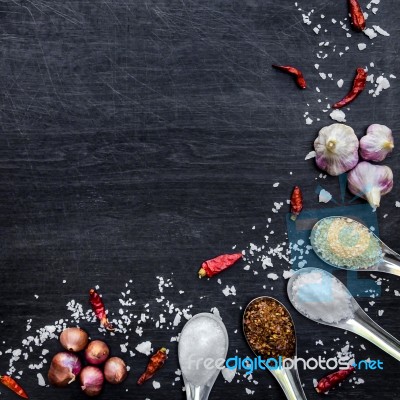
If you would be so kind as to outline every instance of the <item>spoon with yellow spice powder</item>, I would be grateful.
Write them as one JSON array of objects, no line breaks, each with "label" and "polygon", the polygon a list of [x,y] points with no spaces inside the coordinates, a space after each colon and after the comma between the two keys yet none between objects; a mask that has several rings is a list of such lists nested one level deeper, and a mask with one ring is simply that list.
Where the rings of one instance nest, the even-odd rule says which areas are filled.
[{"label": "spoon with yellow spice powder", "polygon": [[386,245],[372,232],[365,226],[356,220],[346,217],[333,216],[319,220],[313,227],[310,238],[313,249],[317,256],[331,266],[347,270],[362,271],[373,271],[384,272],[400,276],[400,255],[391,249]]},{"label": "spoon with yellow spice powder", "polygon": [[280,384],[288,400],[307,400],[302,387],[296,365],[296,337],[294,324],[290,315],[286,308],[277,300],[270,297],[264,296],[253,299],[247,306],[244,312],[243,319],[243,330],[248,344],[257,357],[254,361],[255,367],[263,370],[268,369]]}]

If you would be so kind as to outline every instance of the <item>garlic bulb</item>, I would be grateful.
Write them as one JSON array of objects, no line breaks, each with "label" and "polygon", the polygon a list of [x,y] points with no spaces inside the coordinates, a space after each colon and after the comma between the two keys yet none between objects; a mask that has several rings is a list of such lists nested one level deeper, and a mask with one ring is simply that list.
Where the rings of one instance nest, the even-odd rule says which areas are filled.
[{"label": "garlic bulb", "polygon": [[352,193],[367,200],[373,209],[379,208],[381,196],[390,192],[393,187],[393,174],[391,169],[386,166],[374,165],[365,161],[361,161],[348,175],[348,187],[351,193]]},{"label": "garlic bulb", "polygon": [[384,160],[388,153],[390,153],[394,148],[392,132],[391,129],[384,125],[377,124],[373,124],[368,127],[367,132],[365,136],[361,138],[360,143],[360,155],[363,159],[378,162]]},{"label": "garlic bulb", "polygon": [[359,143],[354,131],[351,127],[344,124],[335,123],[320,130],[317,138],[314,143],[314,147],[316,152],[316,163],[319,168],[331,175],[336,176],[348,171],[356,165],[359,159],[358,152]]}]

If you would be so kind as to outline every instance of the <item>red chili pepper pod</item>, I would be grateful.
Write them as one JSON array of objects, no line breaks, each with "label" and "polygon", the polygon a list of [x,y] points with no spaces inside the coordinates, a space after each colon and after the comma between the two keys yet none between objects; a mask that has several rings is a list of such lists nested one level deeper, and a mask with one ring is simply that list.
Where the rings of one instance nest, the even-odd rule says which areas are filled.
[{"label": "red chili pepper pod", "polygon": [[291,207],[291,211],[292,215],[291,216],[291,220],[296,221],[297,217],[301,212],[303,208],[303,198],[301,190],[298,186],[295,186],[292,193],[290,201]]},{"label": "red chili pepper pod", "polygon": [[28,399],[28,396],[24,389],[11,377],[6,375],[0,375],[0,382],[19,396],[23,398]]},{"label": "red chili pepper pod", "polygon": [[301,89],[306,89],[307,85],[304,77],[302,73],[299,69],[292,66],[287,66],[271,65],[275,68],[282,71],[292,75],[294,76],[297,84]]},{"label": "red chili pepper pod", "polygon": [[90,289],[89,293],[89,297],[90,303],[94,312],[96,316],[100,321],[103,326],[109,331],[114,331],[115,329],[111,323],[108,320],[104,304],[101,297],[100,296],[96,291],[95,289]]},{"label": "red chili pepper pod", "polygon": [[242,259],[242,253],[237,253],[233,254],[224,254],[209,260],[203,262],[201,267],[198,272],[199,278],[206,277],[204,276],[211,277],[217,274],[230,267],[239,260]]},{"label": "red chili pepper pod", "polygon": [[355,30],[362,31],[366,28],[366,23],[364,15],[358,0],[349,0],[348,5],[349,3],[349,9],[350,11],[352,24]]},{"label": "red chili pepper pod", "polygon": [[156,352],[150,359],[147,366],[145,371],[140,377],[137,382],[138,385],[141,385],[146,381],[153,377],[156,372],[163,366],[168,357],[167,356],[167,350],[166,348],[162,348]]},{"label": "red chili pepper pod", "polygon": [[329,375],[328,375],[320,380],[315,388],[318,393],[324,393],[328,391],[333,388],[341,382],[345,380],[354,370],[356,369],[352,366],[347,369],[341,370],[340,370]]},{"label": "red chili pepper pod", "polygon": [[341,108],[347,105],[356,99],[356,98],[364,89],[366,85],[367,73],[363,68],[357,68],[356,75],[353,82],[353,86],[349,93],[341,100],[333,105],[332,108],[336,109]]}]

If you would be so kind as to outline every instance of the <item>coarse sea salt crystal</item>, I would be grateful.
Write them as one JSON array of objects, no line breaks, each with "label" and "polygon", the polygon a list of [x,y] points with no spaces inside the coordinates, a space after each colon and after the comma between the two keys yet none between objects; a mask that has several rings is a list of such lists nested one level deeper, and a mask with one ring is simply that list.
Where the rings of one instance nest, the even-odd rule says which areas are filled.
[{"label": "coarse sea salt crystal", "polygon": [[150,354],[152,350],[152,345],[150,341],[144,341],[146,342],[139,343],[135,348],[137,351],[141,353],[146,355],[150,355]]},{"label": "coarse sea salt crystal", "polygon": [[227,368],[226,367],[222,369],[222,375],[225,380],[230,383],[234,378],[236,374],[236,368],[233,369]]},{"label": "coarse sea salt crystal", "polygon": [[277,182],[273,184],[273,187],[278,187],[279,186],[279,182]]},{"label": "coarse sea salt crystal", "polygon": [[154,380],[152,384],[154,389],[160,389],[161,385],[159,382]]},{"label": "coarse sea salt crystal", "polygon": [[311,125],[313,122],[313,120],[309,117],[306,118],[306,123],[307,125]]},{"label": "coarse sea salt crystal", "polygon": [[278,279],[278,275],[274,273],[271,273],[267,274],[267,276],[269,279],[276,280]]},{"label": "coarse sea salt crystal", "polygon": [[339,109],[334,109],[330,114],[331,119],[335,120],[339,122],[346,122],[346,115],[343,111]]},{"label": "coarse sea salt crystal", "polygon": [[367,28],[363,30],[363,33],[371,39],[372,39],[378,36],[376,32],[371,28]]},{"label": "coarse sea salt crystal", "polygon": [[344,83],[343,79],[339,79],[337,82],[337,85],[340,89],[342,87]]},{"label": "coarse sea salt crystal", "polygon": [[395,207],[400,208],[400,201],[396,201],[395,206]]},{"label": "coarse sea salt crystal", "polygon": [[362,51],[368,46],[364,43],[360,43],[358,44],[358,48],[361,52]]},{"label": "coarse sea salt crystal", "polygon": [[305,160],[311,159],[316,157],[316,153],[315,151],[311,151],[306,155]]},{"label": "coarse sea salt crystal", "polygon": [[42,374],[41,373],[37,373],[38,383],[39,386],[45,386],[46,384]]},{"label": "coarse sea salt crystal", "polygon": [[327,203],[332,199],[332,195],[327,191],[324,189],[322,189],[319,193],[319,202],[326,203]]},{"label": "coarse sea salt crystal", "polygon": [[384,36],[390,36],[390,34],[379,26],[375,25],[373,25],[373,29],[380,34]]}]

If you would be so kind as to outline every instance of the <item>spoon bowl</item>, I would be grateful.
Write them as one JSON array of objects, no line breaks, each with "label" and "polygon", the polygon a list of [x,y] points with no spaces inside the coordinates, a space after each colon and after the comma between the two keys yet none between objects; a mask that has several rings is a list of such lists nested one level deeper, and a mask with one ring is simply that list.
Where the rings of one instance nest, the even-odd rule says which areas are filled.
[{"label": "spoon bowl", "polygon": [[321,219],[314,226],[311,232],[310,240],[314,251],[320,259],[329,265],[337,268],[354,271],[384,272],[400,276],[400,255],[391,249],[378,238],[374,233],[361,223],[351,218],[339,216],[334,216]]},{"label": "spoon bowl", "polygon": [[[263,364],[273,375],[280,385],[288,400],[307,400],[304,392],[301,383],[296,365],[296,362],[293,362],[291,368],[286,367],[274,368],[269,368],[268,362]],[[294,352],[293,350],[288,358],[295,359],[296,357],[296,336],[294,324],[290,314],[284,305],[274,298],[266,296],[262,296],[254,299],[247,305],[243,315],[242,326],[243,324],[243,331],[247,342],[254,354],[258,357],[261,354],[253,346],[246,330],[246,316],[248,312],[257,302],[268,301],[272,301],[279,304],[286,312],[289,318],[294,331],[295,343]]]},{"label": "spoon bowl", "polygon": [[227,354],[229,343],[228,335],[224,324],[220,318],[211,313],[199,313],[193,317],[187,322],[182,330],[178,347],[178,356],[186,391],[187,400],[207,400],[214,384],[220,372],[219,364],[223,365]]},{"label": "spoon bowl", "polygon": [[[318,268],[304,268],[295,272],[289,280],[287,290],[289,299],[296,310],[306,317],[318,323],[350,331],[365,338],[399,361],[400,361],[400,341],[391,335],[371,319],[362,309],[358,303],[341,281],[326,271]],[[300,285],[297,281],[301,275],[313,274],[314,273],[321,277],[321,282]],[[313,309],[316,305],[321,307],[323,317],[317,317]],[[342,291],[341,296],[335,298],[334,289],[334,285]],[[331,318],[335,307],[341,308],[335,318]],[[344,318],[338,318],[341,314]],[[339,299],[343,300],[341,305]]]}]

